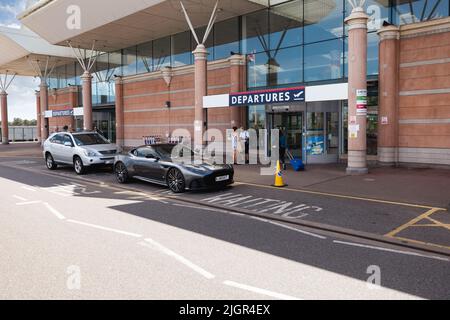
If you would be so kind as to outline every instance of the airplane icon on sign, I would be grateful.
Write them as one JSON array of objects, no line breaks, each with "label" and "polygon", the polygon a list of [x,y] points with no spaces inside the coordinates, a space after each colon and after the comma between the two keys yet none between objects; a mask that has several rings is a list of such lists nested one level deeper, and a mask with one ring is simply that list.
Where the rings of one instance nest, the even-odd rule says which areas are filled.
[{"label": "airplane icon on sign", "polygon": [[304,94],[304,91],[300,91],[299,93],[295,94],[294,93],[294,98],[295,100],[299,100],[301,99],[303,94]]}]

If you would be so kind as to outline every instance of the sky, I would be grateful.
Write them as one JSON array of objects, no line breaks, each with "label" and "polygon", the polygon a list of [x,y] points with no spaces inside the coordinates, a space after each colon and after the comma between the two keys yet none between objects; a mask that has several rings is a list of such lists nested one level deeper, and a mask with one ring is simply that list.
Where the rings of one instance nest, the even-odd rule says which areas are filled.
[{"label": "sky", "polygon": [[[36,118],[36,101],[35,90],[38,89],[39,80],[32,77],[16,77],[8,90],[8,120],[11,121],[15,118],[19,118],[31,120]],[[20,23],[16,18],[17,15],[25,9],[27,0],[0,0],[0,26],[3,26],[15,28],[20,28]]]}]

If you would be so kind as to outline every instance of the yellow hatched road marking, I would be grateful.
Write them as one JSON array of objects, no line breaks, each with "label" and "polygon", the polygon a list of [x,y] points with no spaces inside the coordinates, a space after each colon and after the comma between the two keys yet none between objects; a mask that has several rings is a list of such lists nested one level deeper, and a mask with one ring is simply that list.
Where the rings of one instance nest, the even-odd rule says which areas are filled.
[{"label": "yellow hatched road marking", "polygon": [[441,211],[447,211],[444,209],[436,208],[432,208],[432,209],[413,219],[407,223],[399,227],[384,236],[391,237],[395,237],[395,235],[408,228],[414,225],[418,222],[422,220],[427,218],[436,212]]}]

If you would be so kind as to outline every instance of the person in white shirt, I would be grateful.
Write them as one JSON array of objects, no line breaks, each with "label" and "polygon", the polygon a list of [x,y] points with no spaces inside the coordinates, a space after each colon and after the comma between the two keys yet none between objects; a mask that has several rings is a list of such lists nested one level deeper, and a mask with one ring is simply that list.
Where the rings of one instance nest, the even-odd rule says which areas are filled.
[{"label": "person in white shirt", "polygon": [[248,164],[249,162],[249,132],[243,127],[241,127],[240,138],[241,143],[244,147],[245,151],[245,163]]},{"label": "person in white shirt", "polygon": [[239,141],[239,135],[237,131],[238,128],[237,127],[233,127],[233,132],[231,136],[231,144],[233,155],[232,153],[233,159],[233,164],[237,164],[238,147]]}]

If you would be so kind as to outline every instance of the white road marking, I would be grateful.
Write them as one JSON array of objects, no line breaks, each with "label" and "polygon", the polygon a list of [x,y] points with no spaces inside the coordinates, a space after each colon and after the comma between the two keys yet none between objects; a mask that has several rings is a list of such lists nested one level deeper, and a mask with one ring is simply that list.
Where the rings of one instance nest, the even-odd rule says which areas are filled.
[{"label": "white road marking", "polygon": [[120,230],[102,226],[88,223],[70,219],[66,221],[68,222],[81,225],[90,227],[106,231],[114,232],[117,233],[133,237],[138,238],[142,237],[142,235],[137,234]]},{"label": "white road marking", "polygon": [[198,266],[184,257],[165,247],[159,243],[153,240],[153,239],[148,238],[144,240],[157,248],[159,250],[167,255],[172,257],[178,261],[191,269],[196,272],[200,274],[204,277],[208,279],[212,279],[216,277],[214,275],[202,268]]},{"label": "white road marking", "polygon": [[33,188],[25,186],[22,186],[22,188],[29,191],[36,192],[37,190]]},{"label": "white road marking", "polygon": [[45,202],[42,204],[53,214],[59,219],[62,220],[66,219],[65,218],[60,212],[55,209],[49,204]]},{"label": "white road marking", "polygon": [[359,247],[389,252],[402,254],[407,255],[416,256],[426,258],[439,260],[444,261],[450,261],[450,259],[437,256],[431,256],[417,253],[413,252],[404,251],[386,248],[367,245],[349,242],[334,240],[333,242],[337,244]]},{"label": "white road marking", "polygon": [[228,281],[228,280],[223,282],[223,284],[229,286],[248,291],[256,293],[278,299],[283,300],[303,300],[298,298],[291,296],[275,292],[264,289],[259,288],[243,284],[238,283],[233,281]]},{"label": "white road marking", "polygon": [[42,201],[27,201],[29,202],[16,203],[17,206],[22,206],[36,204],[42,203]]},{"label": "white road marking", "polygon": [[20,196],[14,195],[13,196],[14,198],[21,201],[26,202],[27,200],[27,199]]},{"label": "white road marking", "polygon": [[279,223],[273,221],[269,221],[269,223],[277,226],[281,227],[297,232],[310,236],[324,240],[328,238],[327,237],[316,234],[306,231],[302,230],[292,227]]}]

